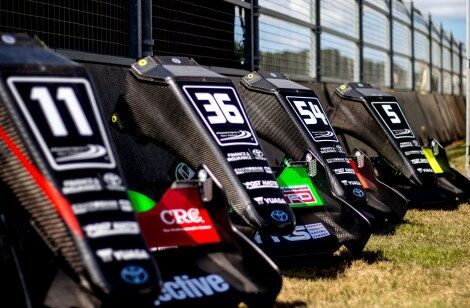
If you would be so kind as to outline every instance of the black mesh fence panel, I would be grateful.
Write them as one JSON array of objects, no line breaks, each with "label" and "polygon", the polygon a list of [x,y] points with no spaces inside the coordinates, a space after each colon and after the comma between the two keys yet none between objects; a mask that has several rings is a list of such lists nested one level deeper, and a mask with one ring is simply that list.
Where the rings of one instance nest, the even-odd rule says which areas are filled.
[{"label": "black mesh fence panel", "polygon": [[1,0],[0,5],[0,32],[12,32],[25,33],[36,36],[52,48],[74,50],[93,53],[117,56],[129,56],[129,0],[123,0],[104,1],[98,0]]},{"label": "black mesh fence panel", "polygon": [[243,68],[245,63],[245,47],[244,38],[246,23],[244,9],[227,2],[221,1],[199,0],[162,0],[153,2],[153,37],[155,41],[154,51],[158,55],[176,55],[192,57],[199,63],[205,65],[230,67],[235,68]]}]

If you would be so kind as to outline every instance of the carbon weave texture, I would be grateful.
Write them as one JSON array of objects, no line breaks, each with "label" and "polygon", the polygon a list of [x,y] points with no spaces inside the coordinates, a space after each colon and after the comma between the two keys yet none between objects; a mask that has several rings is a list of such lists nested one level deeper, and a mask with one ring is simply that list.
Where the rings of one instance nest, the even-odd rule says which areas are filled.
[{"label": "carbon weave texture", "polygon": [[129,113],[120,117],[127,116],[137,133],[148,138],[153,142],[159,143],[183,159],[195,169],[203,163],[206,164],[225,190],[233,208],[241,217],[245,217],[245,209],[250,203],[249,199],[241,184],[228,164],[220,151],[209,136],[209,132],[197,126],[197,119],[180,105],[179,101],[169,85],[155,83],[149,78],[136,78],[131,71],[126,77],[127,91],[125,95],[126,105]]},{"label": "carbon weave texture", "polygon": [[359,239],[357,238],[337,224],[327,213],[315,213],[315,216],[320,220],[331,228],[335,231],[335,235],[340,243],[342,244],[348,241],[354,241]]},{"label": "carbon weave texture", "polygon": [[[1,158],[0,178],[12,192],[19,202],[26,210],[30,216],[32,224],[36,227],[47,242],[55,254],[62,255],[75,272],[83,273],[83,265],[74,240],[65,223],[59,215],[51,202],[40,189],[31,176],[14,155],[8,150],[6,145],[2,142],[1,147],[2,152]],[[30,154],[26,149],[25,144],[4,105],[3,101],[6,96],[4,89],[0,88],[1,101],[0,102],[0,126],[6,133],[20,150],[26,155],[28,160],[32,162]]]},{"label": "carbon weave texture", "polygon": [[280,104],[280,103],[274,95],[247,90],[243,85],[237,83],[237,88],[244,101],[244,105],[251,122],[256,130],[256,133],[264,139],[269,141],[279,148],[286,152],[287,155],[296,160],[300,160],[307,150],[315,147],[306,142],[307,137],[302,136],[301,130],[297,126],[299,125],[292,120],[286,110]]},{"label": "carbon weave texture", "polygon": [[[367,144],[382,155],[394,166],[398,168],[395,162],[400,162],[403,160],[398,154],[389,138],[372,116],[366,109],[362,103],[353,101],[341,100],[337,94],[333,98],[333,103],[335,107],[331,109],[329,116],[330,121],[335,130],[339,133],[344,133],[352,136]],[[401,166],[405,168],[400,168],[407,178],[411,177],[410,167]]]}]

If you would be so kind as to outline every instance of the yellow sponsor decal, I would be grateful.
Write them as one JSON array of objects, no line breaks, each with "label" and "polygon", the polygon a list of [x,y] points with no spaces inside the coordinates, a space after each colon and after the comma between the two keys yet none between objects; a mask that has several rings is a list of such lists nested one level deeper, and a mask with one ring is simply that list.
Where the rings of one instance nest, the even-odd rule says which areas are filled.
[{"label": "yellow sponsor decal", "polygon": [[434,172],[434,173],[438,174],[443,173],[443,171],[436,159],[433,153],[432,149],[423,147],[423,151],[425,156],[429,162]]}]

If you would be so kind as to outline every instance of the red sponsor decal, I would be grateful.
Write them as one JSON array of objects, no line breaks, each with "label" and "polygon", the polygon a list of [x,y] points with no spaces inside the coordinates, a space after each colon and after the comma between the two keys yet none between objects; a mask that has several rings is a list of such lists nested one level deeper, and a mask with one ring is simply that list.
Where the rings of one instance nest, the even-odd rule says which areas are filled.
[{"label": "red sponsor decal", "polygon": [[220,242],[220,238],[207,210],[203,206],[198,189],[194,188],[170,188],[164,195],[157,206],[146,212],[140,213],[137,216],[139,222],[145,239],[149,248],[157,248],[187,246],[216,243]]},{"label": "red sponsor decal", "polygon": [[316,201],[315,197],[312,193],[308,186],[288,186],[290,187],[286,187],[280,188],[283,190],[284,196],[285,201],[289,204],[297,204],[312,203],[316,203]]},{"label": "red sponsor decal", "polygon": [[355,159],[349,159],[350,163],[350,164],[355,172],[360,182],[364,188],[365,189],[369,189],[369,186],[367,182],[363,176],[360,172],[359,169],[356,164],[354,160]]}]

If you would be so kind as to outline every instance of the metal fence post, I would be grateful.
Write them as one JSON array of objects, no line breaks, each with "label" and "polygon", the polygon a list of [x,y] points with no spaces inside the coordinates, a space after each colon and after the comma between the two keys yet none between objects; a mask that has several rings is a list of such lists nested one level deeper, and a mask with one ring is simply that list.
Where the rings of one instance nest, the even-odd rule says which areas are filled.
[{"label": "metal fence post", "polygon": [[451,32],[450,45],[450,57],[451,65],[450,63],[451,71],[451,94],[453,95],[455,94],[454,91],[453,77],[454,69],[454,51],[453,44],[454,42],[453,35]]},{"label": "metal fence post", "polygon": [[364,47],[363,26],[363,0],[357,0],[358,9],[359,13],[359,45],[358,43],[359,51],[359,81],[363,83],[364,77],[364,50],[363,52]]},{"label": "metal fence post", "polygon": [[142,52],[143,56],[153,56],[153,47],[154,43],[152,35],[152,0],[141,0],[142,2]]},{"label": "metal fence post", "polygon": [[411,68],[412,74],[411,85],[411,89],[415,91],[415,38],[414,31],[415,33],[414,24],[414,2],[410,1],[411,12],[410,16],[411,20],[411,26],[410,24],[411,31]]},{"label": "metal fence post", "polygon": [[433,62],[432,37],[432,18],[430,13],[428,16],[428,30],[429,50],[429,82],[430,86],[429,89],[431,93],[433,90]]},{"label": "metal fence post", "polygon": [[129,0],[129,53],[131,58],[137,59],[142,57],[142,30],[141,25],[142,21],[141,8],[141,0]]},{"label": "metal fence post", "polygon": [[250,7],[249,14],[245,14],[245,18],[244,43],[244,54],[245,60],[244,65],[247,70],[254,71],[254,51],[253,46],[254,48],[253,26],[254,17],[253,14],[253,0],[250,0]]},{"label": "metal fence post", "polygon": [[394,90],[394,55],[393,34],[393,0],[389,0],[388,4],[389,12],[388,19],[389,17],[389,48],[390,68],[390,76],[389,74],[390,82],[390,88]]},{"label": "metal fence post", "polygon": [[259,18],[260,16],[258,0],[252,0],[252,4],[253,24],[252,22],[253,28],[252,36],[253,50],[253,55],[252,53],[253,61],[253,70],[259,70],[260,64],[260,60],[259,39]]},{"label": "metal fence post", "polygon": [[464,64],[462,51],[463,49],[463,43],[459,43],[459,60],[460,64],[459,69],[459,95],[462,96],[464,95],[463,75],[463,68]]},{"label": "metal fence post", "polygon": [[440,68],[441,76],[441,93],[444,93],[444,55],[443,50],[444,52],[443,39],[443,28],[441,23],[440,30],[440,43],[441,55],[440,59],[441,63],[441,70]]},{"label": "metal fence post", "polygon": [[321,0],[316,0],[315,5],[315,23],[316,29],[315,27],[316,34],[315,38],[316,48],[315,46],[316,52],[316,80],[319,84],[322,80],[321,71],[321,35],[322,31],[321,24],[321,12],[320,14],[321,8]]}]

